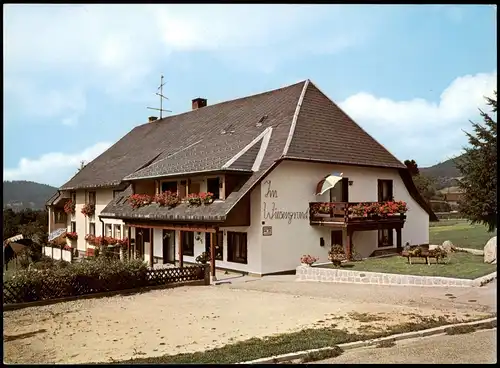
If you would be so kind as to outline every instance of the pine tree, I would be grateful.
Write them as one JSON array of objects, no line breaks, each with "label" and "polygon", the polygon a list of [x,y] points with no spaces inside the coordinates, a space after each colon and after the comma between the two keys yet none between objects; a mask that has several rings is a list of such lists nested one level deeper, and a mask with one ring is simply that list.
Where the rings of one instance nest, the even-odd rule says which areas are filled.
[{"label": "pine tree", "polygon": [[461,173],[462,177],[459,181],[459,186],[463,193],[463,197],[459,204],[459,211],[469,220],[473,223],[481,223],[488,227],[488,231],[493,232],[497,227],[497,124],[496,120],[497,102],[497,92],[494,90],[494,98],[486,98],[487,103],[494,114],[494,118],[480,109],[480,114],[484,121],[484,125],[479,124],[471,121],[475,134],[466,133],[470,146],[465,149],[465,155],[455,162],[457,167]]}]

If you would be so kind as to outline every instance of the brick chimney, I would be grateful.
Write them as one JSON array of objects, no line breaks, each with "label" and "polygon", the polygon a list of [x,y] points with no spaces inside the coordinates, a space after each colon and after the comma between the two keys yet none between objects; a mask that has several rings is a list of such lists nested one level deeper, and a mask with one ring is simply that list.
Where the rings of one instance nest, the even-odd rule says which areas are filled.
[{"label": "brick chimney", "polygon": [[207,99],[201,98],[197,98],[192,100],[192,110],[195,110],[200,108],[208,106],[207,105]]},{"label": "brick chimney", "polygon": [[159,119],[157,118],[159,117],[152,116],[148,117],[148,122],[150,123],[155,121]]}]

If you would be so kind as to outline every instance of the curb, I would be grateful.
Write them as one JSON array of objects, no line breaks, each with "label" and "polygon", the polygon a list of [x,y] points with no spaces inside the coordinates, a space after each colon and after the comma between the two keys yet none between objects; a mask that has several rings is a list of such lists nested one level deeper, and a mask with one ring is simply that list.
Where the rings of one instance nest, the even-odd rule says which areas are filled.
[{"label": "curb", "polygon": [[[446,328],[461,326],[470,326],[481,327],[493,322],[496,328],[497,317],[482,320],[448,325],[438,327],[425,330],[403,333],[380,338],[379,338],[336,345],[343,350],[347,350],[374,345],[384,341],[396,341],[420,337],[425,337],[445,333]],[[238,363],[236,364],[257,364],[274,363],[302,358],[310,353],[332,350],[335,348],[333,347],[325,347],[323,348],[313,349],[302,351],[285,354]]]},{"label": "curb", "polygon": [[486,275],[472,280],[472,286],[475,287],[479,287],[483,286],[497,278],[497,273],[496,271]]}]

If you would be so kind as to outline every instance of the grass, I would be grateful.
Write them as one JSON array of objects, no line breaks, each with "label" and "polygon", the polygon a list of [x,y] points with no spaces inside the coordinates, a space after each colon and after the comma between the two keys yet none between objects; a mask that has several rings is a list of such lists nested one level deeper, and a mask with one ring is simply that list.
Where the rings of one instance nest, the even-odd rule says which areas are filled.
[{"label": "grass", "polygon": [[440,220],[439,222],[431,223],[430,227],[429,238],[430,244],[442,244],[444,241],[449,240],[457,247],[477,249],[482,250],[490,238],[496,236],[496,231],[492,233],[487,232],[486,227],[478,224],[472,225],[465,220],[454,220]]},{"label": "grass", "polygon": [[[113,361],[114,364],[181,364],[186,363],[209,364],[231,364],[300,351],[319,348],[332,347],[343,343],[383,337],[406,332],[423,330],[455,323],[457,320],[449,320],[443,317],[434,318],[426,317],[420,317],[418,321],[405,323],[388,327],[386,330],[367,334],[361,334],[351,333],[331,327],[327,327],[316,329],[311,328],[296,332],[271,336],[263,338],[254,338],[201,352],[186,353],[156,357],[137,358],[124,361]],[[312,354],[308,359],[312,359],[316,355]]]},{"label": "grass", "polygon": [[[431,265],[425,264],[425,259],[412,258],[412,264],[410,265],[405,257],[396,256],[381,258],[369,258],[363,261],[357,262],[347,262],[342,264],[341,269],[346,269],[356,271],[376,272],[383,273],[402,274],[422,276],[436,276],[469,279],[474,279],[496,271],[496,265],[489,264],[485,264],[483,257],[464,252],[450,253],[444,263],[435,264],[435,260],[431,260]],[[334,266],[330,264],[318,266],[317,267],[333,268]]]}]

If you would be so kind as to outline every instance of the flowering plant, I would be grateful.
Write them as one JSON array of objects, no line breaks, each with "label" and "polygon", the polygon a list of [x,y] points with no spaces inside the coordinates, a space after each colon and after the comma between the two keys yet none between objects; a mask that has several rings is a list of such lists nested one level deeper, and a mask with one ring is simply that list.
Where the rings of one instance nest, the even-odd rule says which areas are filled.
[{"label": "flowering plant", "polygon": [[69,200],[65,203],[64,208],[65,213],[70,214],[74,214],[75,212],[75,203],[71,200]]},{"label": "flowering plant", "polygon": [[346,259],[346,255],[343,246],[338,244],[335,244],[331,246],[328,257],[329,259],[334,265],[339,266],[341,263],[341,261]]},{"label": "flowering plant", "polygon": [[310,255],[303,255],[300,260],[302,264],[304,264],[311,265],[317,261],[318,261],[318,258]]},{"label": "flowering plant", "polygon": [[205,252],[202,252],[201,254],[197,256],[195,260],[196,262],[201,264],[205,264],[210,260],[210,256],[209,253]]},{"label": "flowering plant", "polygon": [[78,239],[78,236],[76,232],[67,232],[66,234],[66,238],[72,241]]},{"label": "flowering plant", "polygon": [[165,192],[158,194],[154,197],[154,202],[158,203],[161,206],[166,206],[170,208],[176,207],[180,202],[180,200],[176,192],[165,191]]},{"label": "flowering plant", "polygon": [[204,205],[208,205],[212,203],[214,201],[214,197],[213,193],[207,192],[201,192],[203,193],[199,193],[199,196],[201,201]]},{"label": "flowering plant", "polygon": [[132,207],[134,208],[138,208],[152,203],[153,199],[152,197],[146,194],[134,194],[130,196],[129,196],[128,200]]},{"label": "flowering plant", "polygon": [[202,202],[202,200],[199,195],[200,194],[195,193],[192,193],[187,196],[187,200],[190,206],[200,206]]},{"label": "flowering plant", "polygon": [[125,248],[125,249],[129,247],[129,239],[127,238],[123,238],[125,239],[117,239],[117,244],[123,248]]},{"label": "flowering plant", "polygon": [[313,213],[316,214],[329,214],[331,209],[335,208],[335,204],[333,203],[326,202],[322,203],[315,203],[313,206]]},{"label": "flowering plant", "polygon": [[95,211],[95,205],[91,203],[88,203],[84,205],[81,211],[82,214],[87,217],[94,215]]}]

